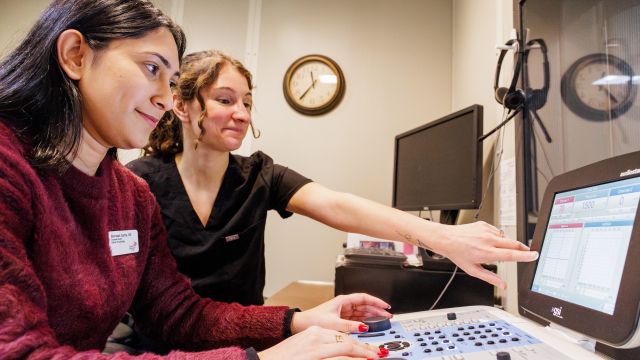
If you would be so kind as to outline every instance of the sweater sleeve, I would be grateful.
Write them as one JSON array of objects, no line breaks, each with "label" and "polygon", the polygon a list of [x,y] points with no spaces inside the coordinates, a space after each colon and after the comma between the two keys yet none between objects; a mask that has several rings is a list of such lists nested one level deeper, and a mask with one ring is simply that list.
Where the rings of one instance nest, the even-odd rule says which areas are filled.
[{"label": "sweater sleeve", "polygon": [[154,208],[152,217],[151,246],[149,261],[147,265],[131,311],[142,331],[165,342],[173,347],[193,351],[215,347],[230,346],[254,347],[258,349],[263,349],[273,345],[285,338],[288,331],[290,319],[288,307],[245,306],[235,303],[218,302],[198,296],[191,287],[188,279],[178,272],[176,263],[167,245],[167,235],[158,206],[154,201]]},{"label": "sweater sleeve", "polygon": [[[148,360],[157,359],[180,360],[221,359],[241,360],[255,358],[255,350],[236,347],[229,347],[195,353],[175,351],[163,357],[153,354],[147,354],[137,357],[120,352],[115,354],[102,354],[97,350],[80,351],[70,346],[59,343],[54,330],[49,323],[47,313],[47,295],[24,246],[33,240],[33,229],[37,216],[35,210],[39,205],[33,194],[37,179],[36,174],[17,147],[15,141],[9,141],[4,128],[0,123],[0,359],[6,360],[21,359],[31,360],[66,359],[76,360],[95,359],[114,359],[125,360],[137,358]],[[192,309],[200,310],[197,315],[177,317],[180,319],[189,318],[189,322],[194,324],[194,334],[199,334],[206,325],[199,322],[197,316],[208,317],[207,313],[222,314],[225,310],[214,310],[215,306],[195,306],[200,302],[192,299],[183,303],[187,306],[174,302],[173,308],[178,312],[186,313]],[[174,275],[175,282],[181,284],[177,288],[184,287],[184,281],[178,281]],[[283,310],[272,309],[271,312],[284,314]],[[226,319],[220,319],[217,323],[226,323]],[[70,314],[70,321],[78,321]],[[160,274],[167,276],[167,270]],[[153,308],[159,308],[156,301]],[[169,270],[175,266],[166,266]],[[166,297],[161,301],[169,301]]]}]

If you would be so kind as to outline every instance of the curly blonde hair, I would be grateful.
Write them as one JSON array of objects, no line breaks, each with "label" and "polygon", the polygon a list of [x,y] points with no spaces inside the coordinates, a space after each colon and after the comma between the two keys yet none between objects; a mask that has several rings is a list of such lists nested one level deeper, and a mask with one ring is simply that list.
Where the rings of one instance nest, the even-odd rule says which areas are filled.
[{"label": "curly blonde hair", "polygon": [[[200,105],[201,111],[198,121],[198,126],[201,131],[195,142],[196,149],[205,131],[202,123],[206,116],[205,103],[200,91],[215,82],[224,66],[231,66],[242,74],[247,81],[249,88],[253,88],[251,74],[240,61],[219,51],[208,50],[192,53],[185,56],[180,67],[180,77],[172,90],[179,100],[186,102],[196,99]],[[182,134],[182,129],[179,118],[170,110],[162,118],[151,134],[148,142],[143,149],[145,155],[153,154],[174,155],[183,151]]]}]

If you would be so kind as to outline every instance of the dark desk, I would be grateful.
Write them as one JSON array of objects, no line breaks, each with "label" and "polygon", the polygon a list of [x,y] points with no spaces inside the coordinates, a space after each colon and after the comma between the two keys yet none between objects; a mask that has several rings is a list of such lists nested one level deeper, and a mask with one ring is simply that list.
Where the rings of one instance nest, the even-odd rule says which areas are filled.
[{"label": "dark desk", "polygon": [[[335,278],[335,295],[359,292],[365,292],[378,297],[388,302],[392,307],[392,313],[401,313],[428,310],[437,298],[451,277],[452,271],[444,271],[426,270],[414,267],[408,268],[377,265],[341,263],[339,262],[336,267]],[[435,308],[445,308],[472,305],[484,305],[493,306],[495,302],[493,286],[458,270],[451,284]]]}]

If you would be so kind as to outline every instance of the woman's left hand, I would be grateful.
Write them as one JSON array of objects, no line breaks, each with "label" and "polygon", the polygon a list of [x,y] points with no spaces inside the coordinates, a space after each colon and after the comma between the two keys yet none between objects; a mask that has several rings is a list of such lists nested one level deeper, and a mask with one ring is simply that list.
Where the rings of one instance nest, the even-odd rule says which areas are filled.
[{"label": "woman's left hand", "polygon": [[368,328],[362,321],[366,318],[374,316],[382,316],[390,319],[393,315],[386,311],[391,306],[382,300],[367,294],[359,293],[346,295],[340,295],[330,300],[311,309],[294,314],[292,321],[291,328],[293,334],[300,332],[314,325],[347,333],[367,332]]}]

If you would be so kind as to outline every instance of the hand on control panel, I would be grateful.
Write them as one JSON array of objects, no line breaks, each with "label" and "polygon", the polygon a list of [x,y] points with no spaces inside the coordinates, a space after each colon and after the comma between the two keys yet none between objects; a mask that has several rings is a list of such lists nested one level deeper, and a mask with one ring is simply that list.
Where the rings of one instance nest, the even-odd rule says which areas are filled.
[{"label": "hand on control panel", "polygon": [[315,360],[332,358],[337,359],[365,358],[369,359],[382,357],[386,357],[390,352],[385,349],[380,349],[376,346],[363,343],[356,340],[350,336],[334,330],[325,329],[317,326],[311,326],[305,330],[288,338],[274,346],[257,354],[261,360]]},{"label": "hand on control panel", "polygon": [[364,293],[355,293],[357,294],[340,295],[335,298],[313,308],[299,313],[295,313],[292,320],[291,329],[294,334],[314,325],[347,333],[367,332],[368,328],[362,321],[366,318],[377,316],[391,318],[392,314],[387,311],[391,306],[380,299]]},{"label": "hand on control panel", "polygon": [[369,317],[391,318],[392,314],[386,311],[391,306],[379,298],[362,293],[342,295],[306,311],[294,313],[291,323],[291,330],[294,335],[272,347],[257,354],[261,360],[291,359],[296,360],[311,360],[332,358],[339,359],[386,357],[389,353],[388,349],[383,349],[357,341],[348,333],[362,333],[368,331],[368,326],[361,321]]}]

